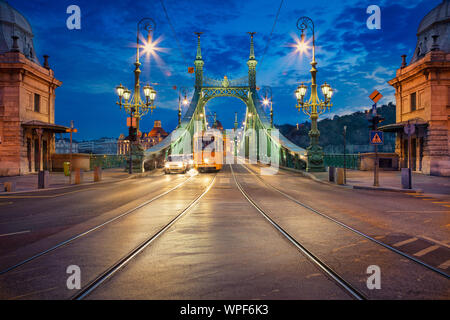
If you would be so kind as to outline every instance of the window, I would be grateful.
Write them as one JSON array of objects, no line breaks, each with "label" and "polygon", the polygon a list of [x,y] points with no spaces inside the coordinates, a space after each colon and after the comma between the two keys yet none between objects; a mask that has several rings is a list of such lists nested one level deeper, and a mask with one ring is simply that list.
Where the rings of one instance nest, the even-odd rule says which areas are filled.
[{"label": "window", "polygon": [[417,100],[416,93],[412,93],[410,97],[410,108],[411,112],[416,110],[417,108]]},{"label": "window", "polygon": [[39,94],[35,94],[34,97],[34,111],[36,112],[40,112],[40,96]]}]

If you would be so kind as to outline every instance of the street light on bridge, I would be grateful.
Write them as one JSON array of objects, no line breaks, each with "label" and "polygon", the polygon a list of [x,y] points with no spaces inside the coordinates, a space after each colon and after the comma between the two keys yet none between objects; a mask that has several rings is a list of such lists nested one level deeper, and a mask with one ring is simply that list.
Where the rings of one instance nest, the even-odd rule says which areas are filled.
[{"label": "street light on bridge", "polygon": [[273,106],[272,91],[271,87],[266,86],[264,87],[263,88],[263,94],[264,96],[263,103],[265,106],[269,106],[270,104],[270,123],[272,128],[273,126]]},{"label": "street light on bridge", "polygon": [[139,39],[141,27],[148,32],[147,42],[142,47],[144,48],[144,52],[151,52],[154,48],[152,41],[152,34],[155,29],[155,22],[149,18],[143,18],[137,25],[137,41],[136,45],[137,49],[135,67],[135,72],[134,93],[121,84],[116,87],[116,92],[119,98],[118,104],[122,110],[122,106],[130,117],[128,122],[129,130],[130,149],[129,154],[129,173],[132,174],[132,144],[136,142],[139,129],[139,120],[150,111],[152,112],[156,108],[154,104],[156,97],[156,91],[148,84],[143,87],[145,102],[141,98],[141,91],[140,76],[141,72],[140,67],[140,51],[141,45]]},{"label": "street light on bridge", "polygon": [[311,90],[311,94],[310,99],[306,102],[304,101],[308,88],[303,82],[296,90],[295,93],[298,104],[296,107],[299,111],[301,110],[311,118],[311,130],[309,133],[310,141],[310,145],[307,149],[307,171],[312,172],[316,172],[325,171],[323,149],[320,147],[319,142],[320,133],[318,129],[317,123],[319,115],[324,113],[332,107],[331,99],[334,92],[330,85],[325,82],[321,87],[324,100],[319,99],[318,95],[316,78],[317,74],[317,63],[315,59],[315,33],[313,21],[308,17],[301,17],[297,22],[297,27],[301,32],[301,39],[300,48],[307,50],[308,47],[305,42],[305,30],[311,28],[313,39],[312,49]]}]

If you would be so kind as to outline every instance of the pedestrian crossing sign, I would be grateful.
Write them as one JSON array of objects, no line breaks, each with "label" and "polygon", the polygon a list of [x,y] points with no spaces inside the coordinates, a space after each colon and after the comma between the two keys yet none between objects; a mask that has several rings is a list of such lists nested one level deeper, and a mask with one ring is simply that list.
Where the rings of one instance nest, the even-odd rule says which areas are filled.
[{"label": "pedestrian crossing sign", "polygon": [[383,145],[384,143],[384,136],[382,131],[371,131],[370,139],[370,143],[373,145]]}]

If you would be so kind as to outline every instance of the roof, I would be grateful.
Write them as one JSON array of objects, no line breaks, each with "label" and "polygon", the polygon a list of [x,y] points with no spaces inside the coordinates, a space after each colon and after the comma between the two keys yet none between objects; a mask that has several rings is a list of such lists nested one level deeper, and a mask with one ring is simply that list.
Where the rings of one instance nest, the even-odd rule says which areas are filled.
[{"label": "roof", "polygon": [[64,133],[70,128],[63,126],[44,122],[36,120],[26,122],[22,123],[22,127],[24,127],[34,129],[42,129],[50,131],[57,133]]},{"label": "roof", "polygon": [[404,128],[408,123],[411,124],[415,124],[417,128],[418,127],[427,127],[428,123],[425,121],[421,119],[414,119],[414,120],[391,124],[383,126],[378,128],[378,130],[385,132],[403,132]]},{"label": "roof", "polygon": [[22,31],[31,34],[29,35],[33,35],[32,29],[30,24],[26,18],[18,11],[14,8],[7,2],[3,0],[0,0],[0,23],[8,23],[13,24],[18,28],[22,29]]},{"label": "roof", "polygon": [[428,13],[422,20],[419,26],[418,30],[418,34],[420,34],[426,31],[435,24],[437,23],[444,22],[450,18],[450,14],[449,10],[450,0],[444,0],[444,1]]},{"label": "roof", "polygon": [[159,135],[163,137],[168,136],[168,133],[161,127],[155,127],[146,135],[149,137],[157,137]]},{"label": "roof", "polygon": [[33,33],[31,25],[24,16],[7,2],[3,0],[0,0],[0,54],[11,51],[13,44],[12,36],[16,36],[19,37],[18,41],[19,51],[32,61],[39,64],[34,48],[33,39]]},{"label": "roof", "polygon": [[438,50],[446,52],[450,52],[450,0],[443,0],[441,4],[440,4],[432,10],[424,17],[420,23],[417,34],[417,44],[411,63],[413,63],[423,58],[428,52]]}]

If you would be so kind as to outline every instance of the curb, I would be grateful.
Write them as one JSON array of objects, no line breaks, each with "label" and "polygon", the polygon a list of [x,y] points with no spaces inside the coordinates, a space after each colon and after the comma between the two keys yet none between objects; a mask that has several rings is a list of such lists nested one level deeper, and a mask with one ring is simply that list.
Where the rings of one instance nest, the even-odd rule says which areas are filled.
[{"label": "curb", "polygon": [[98,182],[88,182],[80,184],[74,184],[60,187],[41,189],[37,189],[27,190],[12,192],[0,192],[0,198],[10,195],[25,194],[32,193],[36,193],[48,191],[62,190],[76,187],[85,186],[96,185],[100,185],[108,183],[113,183],[132,179],[136,179],[143,178],[148,176],[155,175],[156,171],[150,171],[142,173],[135,173],[127,177],[115,179],[105,180]]},{"label": "curb", "polygon": [[380,187],[367,186],[351,185],[338,185],[334,183],[322,180],[310,173],[295,169],[283,167],[280,167],[281,169],[292,172],[301,174],[304,177],[306,177],[316,182],[332,186],[337,187],[348,189],[364,190],[368,190],[381,191],[390,192],[413,193],[423,193],[423,190],[419,189],[404,189],[400,188]]},{"label": "curb", "polygon": [[423,190],[419,189],[407,189],[397,188],[383,187],[363,186],[354,185],[352,189],[370,190],[385,191],[394,192],[413,193],[423,193]]}]

